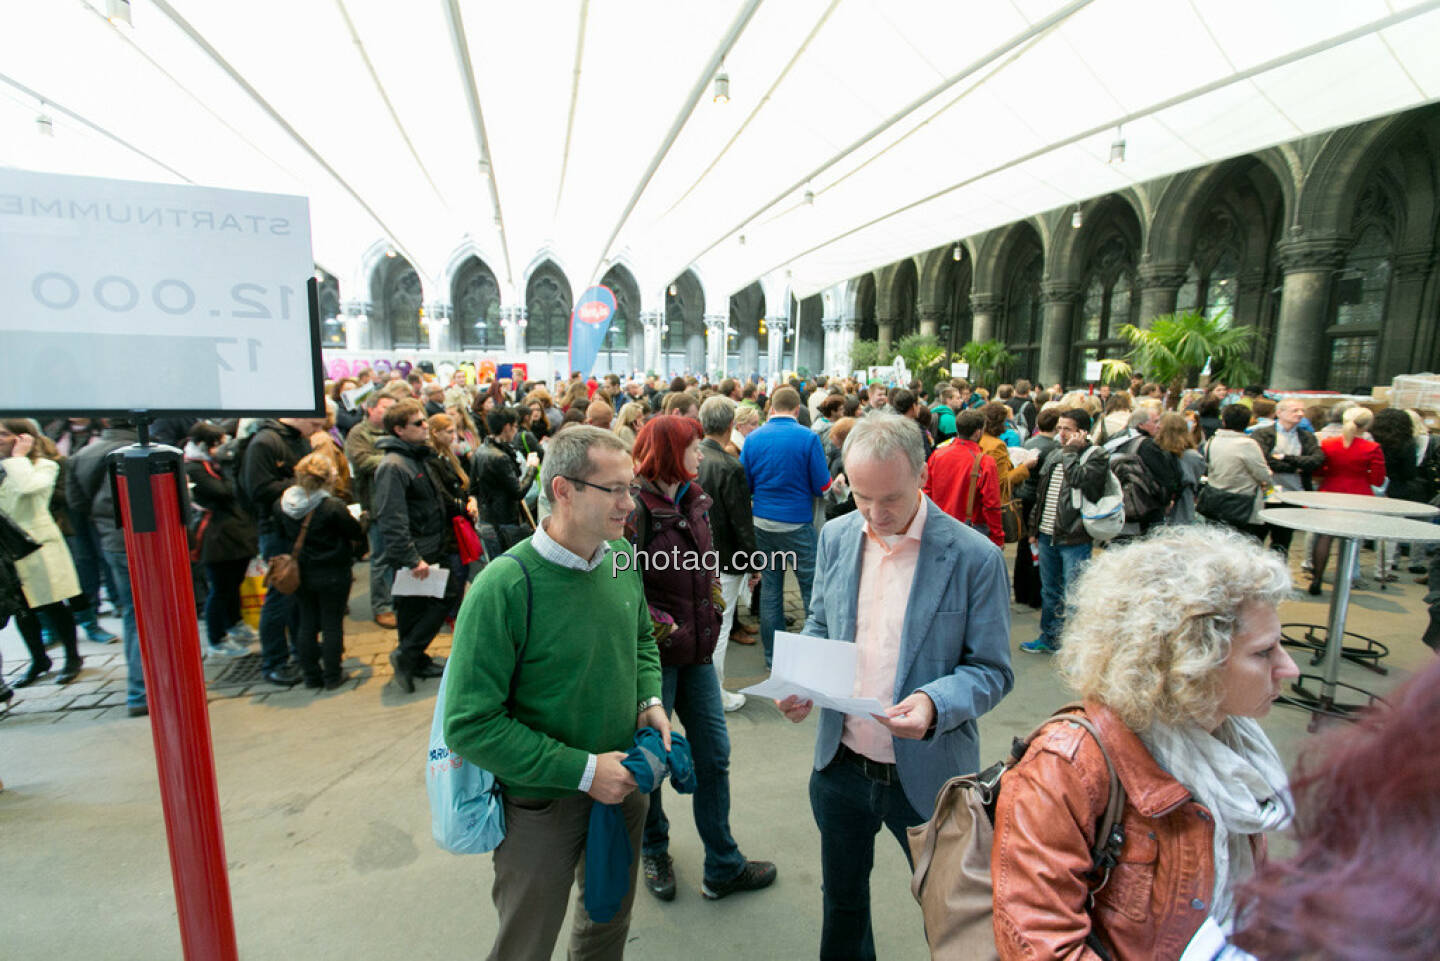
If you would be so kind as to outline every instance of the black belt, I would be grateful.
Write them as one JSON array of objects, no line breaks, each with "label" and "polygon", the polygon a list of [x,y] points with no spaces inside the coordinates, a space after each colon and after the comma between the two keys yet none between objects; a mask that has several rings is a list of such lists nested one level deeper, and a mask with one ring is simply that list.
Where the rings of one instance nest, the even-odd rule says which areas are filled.
[{"label": "black belt", "polygon": [[879,762],[871,759],[854,751],[842,742],[839,746],[837,758],[859,769],[867,778],[888,785],[898,783],[898,772],[895,764]]}]

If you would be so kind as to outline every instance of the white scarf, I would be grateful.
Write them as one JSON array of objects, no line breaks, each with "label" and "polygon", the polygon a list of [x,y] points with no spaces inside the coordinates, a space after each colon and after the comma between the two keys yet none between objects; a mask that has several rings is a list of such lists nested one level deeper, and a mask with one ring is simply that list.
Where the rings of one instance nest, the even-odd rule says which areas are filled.
[{"label": "white scarf", "polygon": [[1291,823],[1294,807],[1284,766],[1270,741],[1254,718],[1228,717],[1213,735],[1196,725],[1174,726],[1157,723],[1138,735],[1159,765],[1174,777],[1213,815],[1215,883],[1210,914],[1223,922],[1230,920],[1234,905],[1233,887],[1253,873],[1255,865],[1249,835],[1283,829]]}]

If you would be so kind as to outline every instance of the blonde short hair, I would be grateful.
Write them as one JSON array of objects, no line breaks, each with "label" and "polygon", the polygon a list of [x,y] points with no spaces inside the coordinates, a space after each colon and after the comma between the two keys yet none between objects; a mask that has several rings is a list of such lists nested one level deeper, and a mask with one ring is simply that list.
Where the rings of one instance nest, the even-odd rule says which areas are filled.
[{"label": "blonde short hair", "polygon": [[760,418],[759,412],[755,408],[743,404],[738,406],[735,412],[733,426],[738,427],[748,424],[759,424]]},{"label": "blonde short hair", "polygon": [[1147,536],[1101,552],[1084,569],[1069,591],[1064,631],[1057,662],[1061,676],[1073,690],[1112,709],[1131,730],[1144,731],[1157,721],[1174,725],[1201,722],[1212,717],[1223,699],[1219,671],[1228,656],[1242,607],[1253,602],[1275,607],[1292,589],[1289,571],[1281,557],[1247,536],[1227,528],[1200,524],[1161,528]]}]

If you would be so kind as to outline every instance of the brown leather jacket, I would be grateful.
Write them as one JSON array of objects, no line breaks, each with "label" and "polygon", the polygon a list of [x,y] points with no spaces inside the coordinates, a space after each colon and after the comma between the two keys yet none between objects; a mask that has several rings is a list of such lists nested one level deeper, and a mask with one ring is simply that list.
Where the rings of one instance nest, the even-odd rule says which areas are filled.
[{"label": "brown leather jacket", "polygon": [[[1108,801],[1109,782],[1106,764],[1092,737],[1081,727],[1056,721],[1037,735],[1023,759],[1005,775],[997,806],[992,861],[996,945],[1000,959],[1098,961],[1100,956],[1085,942],[1092,930],[1115,961],[1164,961],[1178,958],[1209,912],[1214,881],[1212,816],[1181,784],[1159,767],[1139,738],[1107,708],[1087,700],[1084,711],[1101,734],[1127,796],[1122,819],[1126,839],[1108,881],[1087,907],[1091,884],[1086,881],[1094,837]],[[1264,836],[1252,837],[1258,863],[1264,855]]]}]

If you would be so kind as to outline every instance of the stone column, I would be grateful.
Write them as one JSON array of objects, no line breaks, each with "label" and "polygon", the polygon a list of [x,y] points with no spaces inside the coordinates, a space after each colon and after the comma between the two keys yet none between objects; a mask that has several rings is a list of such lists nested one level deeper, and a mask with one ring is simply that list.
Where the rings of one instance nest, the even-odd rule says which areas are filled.
[{"label": "stone column", "polygon": [[508,357],[520,357],[526,353],[525,330],[528,325],[528,316],[526,308],[514,306],[501,306],[500,321],[504,337],[504,350]]},{"label": "stone column", "polygon": [[643,328],[643,355],[642,366],[645,373],[653,371],[658,375],[664,376],[661,360],[663,312],[658,310],[641,312],[641,321]]},{"label": "stone column", "polygon": [[962,348],[967,341],[987,341],[995,338],[999,313],[1001,305],[999,298],[992,294],[984,293],[974,293],[969,300],[972,314],[972,329],[968,339],[955,341]]},{"label": "stone column", "polygon": [[885,317],[877,317],[879,355],[882,367],[892,358],[891,347],[895,323],[893,318]]},{"label": "stone column", "polygon": [[706,366],[705,373],[710,376],[726,377],[728,323],[725,315],[709,314],[704,317],[707,339]]},{"label": "stone column", "polygon": [[1378,346],[1377,382],[1387,383],[1396,376],[1429,369],[1426,360],[1427,353],[1421,337],[1424,288],[1432,270],[1431,255],[1428,251],[1398,252],[1394,259],[1394,270],[1389,300]]},{"label": "stone column", "polygon": [[[450,323],[451,311],[449,303],[439,302],[428,304],[424,309],[428,332],[429,348],[432,352],[450,351],[452,347],[450,336]],[[457,344],[454,349],[459,349]]]},{"label": "stone column", "polygon": [[918,306],[919,318],[919,333],[925,335],[938,336],[940,323],[943,318],[943,306],[938,304],[922,304]]},{"label": "stone column", "polygon": [[1076,297],[1079,289],[1077,285],[1068,283],[1045,283],[1041,290],[1044,309],[1039,365],[1039,379],[1045,387],[1058,381],[1065,384],[1071,342],[1071,330]]},{"label": "stone column", "polygon": [[1271,387],[1283,390],[1323,388],[1328,346],[1325,330],[1334,271],[1343,263],[1345,247],[1337,237],[1305,238],[1298,228],[1291,232],[1300,235],[1277,244],[1279,263],[1284,274],[1281,307],[1276,329],[1272,365],[1267,381]]},{"label": "stone column", "polygon": [[1139,304],[1139,318],[1137,326],[1148,330],[1156,316],[1175,313],[1179,289],[1184,284],[1187,271],[1185,265],[1171,264],[1145,264],[1138,270]]},{"label": "stone column", "polygon": [[760,352],[758,335],[748,332],[743,332],[738,335],[739,345],[739,370],[729,373],[733,376],[748,377],[759,370],[760,364],[759,360]]},{"label": "stone column", "polygon": [[346,350],[362,350],[368,348],[368,326],[370,303],[353,299],[342,304],[342,313],[345,317]]},{"label": "stone column", "polygon": [[787,316],[766,317],[767,337],[767,361],[765,376],[772,386],[783,370],[784,343],[789,329],[789,320]]}]

